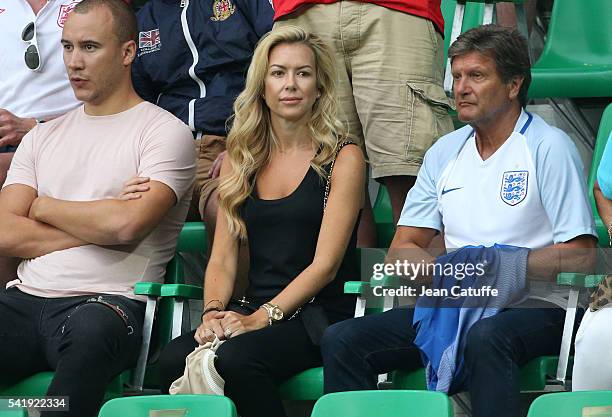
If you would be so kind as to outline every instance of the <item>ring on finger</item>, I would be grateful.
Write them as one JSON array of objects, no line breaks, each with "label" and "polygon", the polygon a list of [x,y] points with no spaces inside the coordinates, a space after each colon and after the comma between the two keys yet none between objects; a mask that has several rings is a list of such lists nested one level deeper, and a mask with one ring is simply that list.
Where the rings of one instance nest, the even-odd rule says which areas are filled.
[{"label": "ring on finger", "polygon": [[226,337],[228,337],[232,334],[232,330],[228,328],[226,328],[224,333]]}]

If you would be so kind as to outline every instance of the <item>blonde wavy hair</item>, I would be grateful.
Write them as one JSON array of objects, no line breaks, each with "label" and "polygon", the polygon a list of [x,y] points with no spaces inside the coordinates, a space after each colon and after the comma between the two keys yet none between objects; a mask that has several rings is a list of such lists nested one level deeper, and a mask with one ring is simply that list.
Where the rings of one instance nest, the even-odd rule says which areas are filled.
[{"label": "blonde wavy hair", "polygon": [[315,59],[317,87],[321,96],[315,101],[308,126],[314,149],[320,150],[309,164],[323,179],[326,175],[323,166],[331,161],[336,151],[339,140],[347,137],[346,128],[337,118],[336,83],[336,70],[333,56],[326,44],[317,36],[295,26],[286,26],[271,31],[260,40],[254,52],[253,58],[247,74],[245,88],[237,98],[234,104],[234,114],[231,120],[232,126],[227,138],[227,158],[232,172],[219,184],[219,208],[225,213],[231,235],[240,239],[246,239],[246,227],[239,213],[240,207],[252,192],[259,170],[269,162],[272,154],[279,144],[272,131],[270,112],[263,98],[265,90],[264,81],[268,70],[270,53],[273,48],[281,44],[304,44],[312,50]]}]

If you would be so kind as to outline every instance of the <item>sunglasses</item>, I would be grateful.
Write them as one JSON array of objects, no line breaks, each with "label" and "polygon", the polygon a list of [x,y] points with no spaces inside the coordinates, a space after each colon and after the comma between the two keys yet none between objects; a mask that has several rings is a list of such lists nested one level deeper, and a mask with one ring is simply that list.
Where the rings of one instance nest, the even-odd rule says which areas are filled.
[{"label": "sunglasses", "polygon": [[25,51],[24,57],[26,65],[30,70],[35,71],[40,71],[42,67],[42,60],[39,51],[39,47],[37,42],[36,31],[36,26],[34,22],[29,22],[25,27],[22,32],[21,39],[28,44],[28,45]]}]

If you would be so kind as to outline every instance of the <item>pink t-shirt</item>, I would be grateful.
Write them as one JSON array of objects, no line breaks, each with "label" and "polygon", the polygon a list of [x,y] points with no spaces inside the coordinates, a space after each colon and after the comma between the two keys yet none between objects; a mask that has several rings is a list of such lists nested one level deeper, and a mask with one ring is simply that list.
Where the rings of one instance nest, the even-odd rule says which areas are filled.
[{"label": "pink t-shirt", "polygon": [[110,116],[92,116],[85,114],[83,105],[61,117],[36,127],[24,137],[15,155],[4,186],[12,184],[24,184],[37,190],[39,196],[47,196],[68,201],[88,201],[115,198],[122,189],[125,182],[137,175],[149,177],[170,187],[176,195],[177,203],[147,237],[137,244],[121,246],[100,246],[92,244],[58,251],[36,258],[22,261],[18,269],[19,280],[8,283],[29,294],[44,297],[58,297],[104,293],[141,299],[133,294],[134,283],[141,281],[163,282],[165,267],[173,255],[178,237],[189,207],[195,175],[195,151],[193,137],[188,127],[170,113],[148,102],[143,102],[128,110]]}]

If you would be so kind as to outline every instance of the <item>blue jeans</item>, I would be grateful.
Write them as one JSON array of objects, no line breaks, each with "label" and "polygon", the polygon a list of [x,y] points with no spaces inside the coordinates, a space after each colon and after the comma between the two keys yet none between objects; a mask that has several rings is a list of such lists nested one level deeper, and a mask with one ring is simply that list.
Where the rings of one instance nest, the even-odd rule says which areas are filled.
[{"label": "blue jeans", "polygon": [[[565,313],[563,309],[557,308],[514,308],[505,310],[494,316],[477,322],[468,332],[464,357],[467,379],[464,384],[456,384],[450,388],[452,393],[468,389],[471,397],[473,417],[517,417],[520,413],[520,391],[519,368],[530,360],[539,356],[559,354],[559,350]],[[325,379],[325,393],[331,392],[376,389],[377,375],[400,369],[409,371],[423,367],[418,349],[412,344],[417,332],[412,328],[413,309],[397,308],[386,312],[341,322],[329,327],[323,337],[322,345]]]}]

